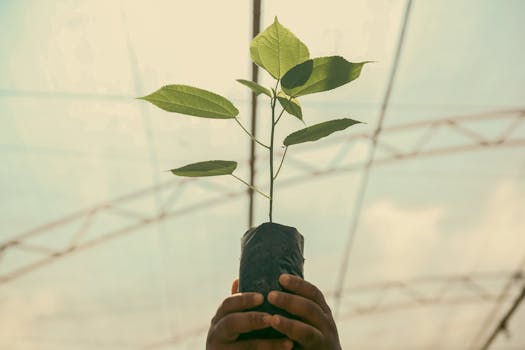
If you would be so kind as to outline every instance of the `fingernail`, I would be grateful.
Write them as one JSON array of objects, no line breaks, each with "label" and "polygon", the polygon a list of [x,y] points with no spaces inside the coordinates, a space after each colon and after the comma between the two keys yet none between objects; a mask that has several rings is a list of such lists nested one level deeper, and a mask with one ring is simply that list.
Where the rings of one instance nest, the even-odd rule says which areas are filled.
[{"label": "fingernail", "polygon": [[274,314],[271,318],[271,324],[275,326],[278,326],[280,322],[280,320],[279,316],[275,315]]},{"label": "fingernail", "polygon": [[291,278],[289,274],[282,274],[280,277],[280,282],[283,284],[288,284]]},{"label": "fingernail", "polygon": [[262,303],[264,300],[264,298],[262,294],[255,294],[253,298],[253,301],[258,304]]},{"label": "fingernail", "polygon": [[276,301],[278,296],[277,293],[278,292],[273,291],[268,294],[268,301],[270,301],[272,303]]},{"label": "fingernail", "polygon": [[285,340],[282,344],[282,346],[284,349],[291,350],[293,346],[293,342],[290,340],[289,339]]},{"label": "fingernail", "polygon": [[271,324],[272,316],[270,315],[267,315],[263,316],[263,321],[266,325],[270,325]]}]

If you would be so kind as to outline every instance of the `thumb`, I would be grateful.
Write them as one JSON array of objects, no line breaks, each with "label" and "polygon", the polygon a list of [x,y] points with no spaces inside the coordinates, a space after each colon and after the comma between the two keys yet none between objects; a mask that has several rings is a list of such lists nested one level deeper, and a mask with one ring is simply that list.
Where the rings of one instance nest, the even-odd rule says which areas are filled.
[{"label": "thumb", "polygon": [[239,281],[239,280],[237,277],[232,283],[231,290],[231,294],[233,294],[238,293]]}]

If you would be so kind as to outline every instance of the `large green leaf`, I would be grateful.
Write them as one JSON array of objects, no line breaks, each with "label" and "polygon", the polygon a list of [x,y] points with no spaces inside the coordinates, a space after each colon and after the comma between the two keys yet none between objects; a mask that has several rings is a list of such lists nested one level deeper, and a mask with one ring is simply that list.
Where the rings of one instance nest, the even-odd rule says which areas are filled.
[{"label": "large green leaf", "polygon": [[224,119],[234,118],[238,115],[239,111],[229,100],[219,95],[209,91],[185,85],[167,85],[149,95],[139,98],[150,102],[160,108],[167,111],[200,117]]},{"label": "large green leaf", "polygon": [[333,120],[313,125],[309,127],[294,132],[286,137],[283,143],[286,146],[308,142],[315,141],[325,137],[337,131],[343,130],[353,125],[362,122],[346,118],[341,119]]},{"label": "large green leaf", "polygon": [[255,82],[242,79],[237,79],[238,82],[246,86],[252,90],[256,95],[258,95],[262,93],[270,97],[271,97],[271,91],[266,88],[262,86]]},{"label": "large green leaf", "polygon": [[291,98],[281,91],[278,92],[277,98],[279,101],[281,105],[285,110],[285,111],[301,120],[302,121],[303,119],[301,106],[298,100],[294,98]]},{"label": "large green leaf", "polygon": [[250,51],[252,60],[259,66],[263,68],[276,79],[281,79],[289,69],[306,60],[309,59],[309,51],[306,45],[299,40],[293,33],[279,23],[276,16],[273,24],[271,25],[253,39],[250,45]]},{"label": "large green leaf", "polygon": [[306,61],[292,68],[286,73],[281,82],[282,89],[287,94],[294,97],[330,90],[336,88],[352,81],[359,77],[363,66],[368,62],[352,63],[339,56],[330,56],[328,57],[320,57]]},{"label": "large green leaf", "polygon": [[232,161],[216,160],[207,161],[190,164],[176,169],[172,169],[171,172],[176,175],[180,176],[191,177],[204,177],[211,176],[228,175],[232,174],[237,167],[237,162]]}]

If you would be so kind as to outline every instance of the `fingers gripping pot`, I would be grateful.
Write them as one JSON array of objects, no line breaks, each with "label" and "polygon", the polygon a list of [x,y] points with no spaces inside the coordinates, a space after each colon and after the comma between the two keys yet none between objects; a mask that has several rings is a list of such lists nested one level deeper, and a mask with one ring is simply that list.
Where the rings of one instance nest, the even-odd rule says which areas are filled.
[{"label": "fingers gripping pot", "polygon": [[[268,222],[257,227],[249,229],[244,235],[241,241],[241,254],[239,280],[239,292],[257,292],[263,294],[265,298],[265,302],[254,310],[275,314],[279,314],[291,318],[295,318],[285,311],[274,306],[267,301],[267,296],[270,291],[275,290],[282,291],[283,289],[278,280],[280,275],[284,273],[292,274],[303,278],[303,263],[304,239],[296,228]],[[271,328],[267,328],[241,335],[241,338],[276,338],[284,336]]]}]

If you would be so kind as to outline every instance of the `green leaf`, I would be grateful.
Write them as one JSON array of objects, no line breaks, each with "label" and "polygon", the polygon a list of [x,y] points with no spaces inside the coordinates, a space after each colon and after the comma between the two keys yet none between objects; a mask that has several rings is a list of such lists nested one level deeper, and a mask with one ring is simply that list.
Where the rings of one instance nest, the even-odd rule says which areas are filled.
[{"label": "green leaf", "polygon": [[285,110],[285,111],[301,120],[302,121],[303,120],[302,111],[300,104],[298,100],[294,98],[291,98],[283,92],[279,91],[277,98],[279,101],[281,105]]},{"label": "green leaf", "polygon": [[286,73],[281,82],[282,88],[285,93],[294,97],[330,90],[348,83],[358,78],[364,65],[370,61],[355,63],[349,62],[341,56],[330,56],[328,57],[320,57],[306,61],[292,68]]},{"label": "green leaf", "polygon": [[258,95],[262,93],[270,97],[271,97],[271,91],[266,88],[262,86],[255,82],[242,79],[237,79],[238,82],[246,86],[252,90],[256,95]]},{"label": "green leaf", "polygon": [[176,169],[172,169],[171,172],[176,175],[180,176],[191,177],[204,177],[211,176],[228,175],[232,174],[237,167],[237,162],[232,161],[216,160],[206,161],[190,164]]},{"label": "green leaf", "polygon": [[279,23],[276,16],[274,23],[268,27],[254,38],[250,45],[250,51],[252,60],[259,66],[263,68],[276,79],[282,78],[289,69],[306,60],[309,59],[309,51],[306,45],[299,40],[293,33]]},{"label": "green leaf", "polygon": [[343,130],[353,125],[362,122],[346,118],[341,119],[333,120],[313,125],[309,127],[294,132],[286,137],[283,143],[286,146],[308,142],[315,141],[325,137],[337,131]]},{"label": "green leaf", "polygon": [[229,100],[219,95],[209,91],[185,85],[167,85],[149,95],[139,98],[147,101],[166,111],[173,112],[200,117],[209,118],[225,119],[234,118],[238,115],[239,111]]}]

